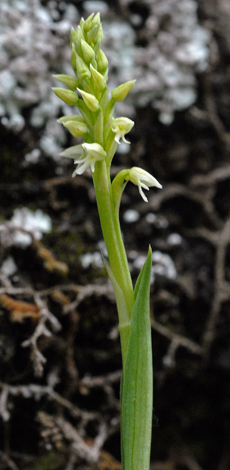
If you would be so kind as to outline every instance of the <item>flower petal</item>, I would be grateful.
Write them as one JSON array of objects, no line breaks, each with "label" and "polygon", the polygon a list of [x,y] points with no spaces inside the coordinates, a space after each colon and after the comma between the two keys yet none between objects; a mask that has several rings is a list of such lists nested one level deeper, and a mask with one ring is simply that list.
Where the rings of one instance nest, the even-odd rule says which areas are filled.
[{"label": "flower petal", "polygon": [[76,159],[76,157],[81,156],[84,154],[83,147],[82,149],[82,144],[78,144],[78,145],[73,146],[66,149],[62,152],[61,151],[60,156],[64,156],[70,158]]}]

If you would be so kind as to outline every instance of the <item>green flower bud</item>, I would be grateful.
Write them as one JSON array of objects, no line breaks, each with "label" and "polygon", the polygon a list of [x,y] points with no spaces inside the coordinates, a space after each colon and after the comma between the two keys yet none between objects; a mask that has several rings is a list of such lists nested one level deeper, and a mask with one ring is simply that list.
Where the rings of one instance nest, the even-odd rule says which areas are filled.
[{"label": "green flower bud", "polygon": [[95,25],[101,26],[100,15],[99,11],[92,19],[91,22],[91,27]]},{"label": "green flower bud", "polygon": [[88,67],[82,58],[77,54],[76,59],[76,68],[77,78],[81,81],[84,79],[92,77],[90,71]]},{"label": "green flower bud", "polygon": [[124,100],[133,86],[136,80],[131,80],[133,81],[129,81],[123,84],[122,84],[113,90],[111,94],[113,99],[116,101],[120,102]]},{"label": "green flower bud", "polygon": [[100,38],[99,38],[97,42],[94,46],[95,55],[97,55],[101,47],[102,42]]},{"label": "green flower bud", "polygon": [[92,25],[92,20],[94,16],[94,13],[92,13],[85,21],[84,19],[83,28],[85,33],[86,31],[86,33],[93,27],[95,23],[93,24]]},{"label": "green flower bud", "polygon": [[104,77],[90,64],[91,78],[94,82],[96,86],[99,90],[99,91],[103,91],[106,86],[106,82]]},{"label": "green flower bud", "polygon": [[72,50],[74,49],[76,54],[79,54],[77,55],[82,56],[82,53],[81,46],[80,42],[79,42],[75,40],[75,41],[72,45]]},{"label": "green flower bud", "polygon": [[77,94],[74,92],[70,90],[62,89],[64,88],[53,87],[52,89],[56,95],[57,96],[68,105],[77,105],[78,99],[79,99]]},{"label": "green flower bud", "polygon": [[88,43],[83,39],[81,39],[81,46],[84,59],[87,63],[91,62],[95,55],[95,53],[94,51]]},{"label": "green flower bud", "polygon": [[75,36],[76,34],[74,29],[73,26],[71,30],[70,41],[70,45],[72,48],[72,44],[73,44],[75,40]]},{"label": "green flower bud", "polygon": [[[82,29],[83,31],[85,21],[84,18],[81,18],[80,22],[80,26]],[[91,14],[91,16],[92,16],[92,15]]]},{"label": "green flower bud", "polygon": [[72,50],[70,62],[75,74],[76,74],[76,66],[77,54],[75,48],[76,47],[72,47]]},{"label": "green flower bud", "polygon": [[75,78],[67,75],[61,74],[57,75],[53,75],[53,77],[57,79],[59,81],[64,84],[69,88],[74,91],[75,91],[78,85],[78,80]]},{"label": "green flower bud", "polygon": [[95,96],[89,93],[87,93],[82,90],[78,88],[76,89],[80,92],[85,103],[88,108],[89,109],[93,112],[97,111],[99,107],[99,103]]},{"label": "green flower bud", "polygon": [[81,43],[81,39],[84,39],[84,35],[83,34],[82,29],[79,25],[76,30],[75,37],[75,39],[74,43],[77,42],[80,44]]},{"label": "green flower bud", "polygon": [[83,117],[79,115],[67,115],[63,116],[56,121],[62,124],[65,122],[72,121],[78,122],[85,123],[85,121]]},{"label": "green flower bud", "polygon": [[102,50],[100,49],[99,49],[96,60],[97,60],[98,70],[98,71],[104,75],[105,71],[106,72],[108,65],[108,61],[106,56]]},{"label": "green flower bud", "polygon": [[99,29],[98,25],[94,25],[92,29],[87,33],[87,37],[88,43],[96,43],[98,39],[98,29]]},{"label": "green flower bud", "polygon": [[98,34],[98,38],[99,38],[102,44],[104,37],[103,30],[101,25],[100,23]]},{"label": "green flower bud", "polygon": [[88,132],[88,127],[85,122],[78,121],[78,122],[74,120],[75,121],[72,121],[62,122],[63,126],[67,128],[74,137],[80,137]]},{"label": "green flower bud", "polygon": [[98,27],[98,39],[100,39],[102,43],[103,42],[103,38],[104,38],[103,32],[100,19],[100,13],[97,13],[94,17],[91,22],[91,28],[92,30],[95,25],[99,26]]}]

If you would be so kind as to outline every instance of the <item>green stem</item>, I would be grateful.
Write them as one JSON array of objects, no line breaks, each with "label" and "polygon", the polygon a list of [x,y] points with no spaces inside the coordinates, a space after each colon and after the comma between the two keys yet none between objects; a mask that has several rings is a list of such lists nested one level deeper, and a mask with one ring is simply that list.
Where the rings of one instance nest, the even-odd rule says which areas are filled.
[{"label": "green stem", "polygon": [[110,177],[109,178],[105,160],[102,162],[98,162],[95,166],[95,171],[93,175],[94,184],[96,196],[99,215],[104,239],[107,249],[110,264],[112,272],[123,293],[129,314],[129,319],[123,318],[122,323],[127,323],[131,316],[134,302],[134,296],[133,287],[126,254],[120,228],[119,219],[116,215],[113,201]]}]

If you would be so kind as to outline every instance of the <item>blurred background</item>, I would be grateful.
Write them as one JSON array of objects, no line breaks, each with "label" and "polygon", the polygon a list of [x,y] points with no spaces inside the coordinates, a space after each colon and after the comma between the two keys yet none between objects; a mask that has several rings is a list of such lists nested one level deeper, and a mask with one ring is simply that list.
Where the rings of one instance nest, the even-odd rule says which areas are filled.
[{"label": "blurred background", "polygon": [[91,1],[1,0],[0,11],[0,342],[0,470],[120,470],[120,420],[119,387],[121,375],[121,359],[115,300],[104,267],[101,254],[105,253],[90,172],[72,179],[73,163],[59,155],[61,150],[77,143],[57,121],[60,116],[73,113],[73,109],[62,103],[50,89],[59,84],[51,75],[63,73],[71,75],[69,38],[71,27],[76,28],[82,16],[100,12],[104,31],[103,49],[109,60],[109,86],[111,90],[125,81],[138,79],[125,102],[117,104],[116,115],[132,118],[136,124],[129,135],[130,145],[121,143],[114,159],[112,177],[122,168],[139,166],[153,174],[163,186],[163,190],[150,190],[148,204],[142,201],[135,186],[127,184],[121,206],[121,225],[134,282],[143,264],[150,243],[153,250],[151,297],[151,311],[154,366],[154,408],[151,470],[230,470],[230,129],[230,4],[228,0],[123,0]]}]

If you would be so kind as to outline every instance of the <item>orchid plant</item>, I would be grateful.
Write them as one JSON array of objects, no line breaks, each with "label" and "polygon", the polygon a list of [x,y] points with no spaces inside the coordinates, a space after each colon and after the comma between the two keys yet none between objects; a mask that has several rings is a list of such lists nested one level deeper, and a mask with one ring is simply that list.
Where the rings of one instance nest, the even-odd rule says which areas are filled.
[{"label": "orchid plant", "polygon": [[135,80],[124,83],[113,90],[110,97],[107,84],[108,74],[108,61],[101,48],[103,33],[99,13],[90,15],[86,20],[82,19],[76,30],[71,30],[71,63],[75,76],[55,75],[56,79],[68,87],[68,89],[54,87],[53,91],[65,103],[78,109],[79,113],[61,117],[58,121],[76,138],[82,137],[84,142],[66,149],[61,155],[71,158],[76,166],[72,176],[81,175],[89,168],[92,174],[102,231],[109,258],[104,260],[107,271],[113,287],[118,311],[123,370],[121,388],[121,449],[123,470],[149,470],[151,439],[153,395],[153,376],[149,298],[151,266],[151,247],[134,289],[132,282],[120,227],[119,212],[121,197],[126,185],[129,181],[138,187],[141,196],[147,203],[147,198],[143,190],[148,190],[152,187],[162,188],[159,183],[151,174],[140,168],[122,169],[111,182],[110,167],[117,148],[121,140],[127,143],[126,134],[130,132],[134,125],[133,121],[126,117],[114,117],[115,104],[124,100],[134,85]]}]

